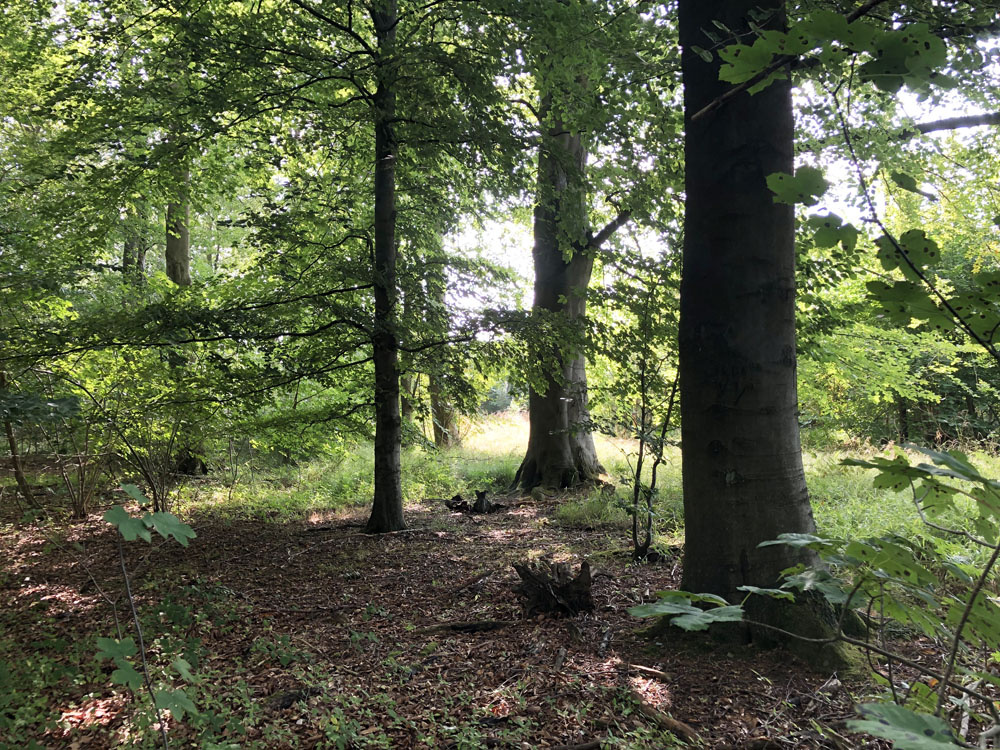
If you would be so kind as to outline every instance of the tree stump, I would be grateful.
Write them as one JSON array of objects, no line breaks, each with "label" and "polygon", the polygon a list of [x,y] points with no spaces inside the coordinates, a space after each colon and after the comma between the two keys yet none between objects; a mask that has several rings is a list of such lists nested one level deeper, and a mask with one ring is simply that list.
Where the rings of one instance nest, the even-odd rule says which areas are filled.
[{"label": "tree stump", "polygon": [[449,500],[443,501],[450,510],[475,514],[484,514],[493,513],[503,509],[506,506],[489,501],[487,496],[487,492],[475,490],[476,500],[471,504],[458,494]]},{"label": "tree stump", "polygon": [[572,616],[584,611],[590,611],[594,609],[591,591],[592,578],[589,563],[583,560],[577,574],[573,576],[569,563],[552,563],[543,561],[536,564],[522,563],[513,566],[522,581],[513,589],[522,599],[522,604],[525,615],[530,617],[542,613],[554,613]]}]

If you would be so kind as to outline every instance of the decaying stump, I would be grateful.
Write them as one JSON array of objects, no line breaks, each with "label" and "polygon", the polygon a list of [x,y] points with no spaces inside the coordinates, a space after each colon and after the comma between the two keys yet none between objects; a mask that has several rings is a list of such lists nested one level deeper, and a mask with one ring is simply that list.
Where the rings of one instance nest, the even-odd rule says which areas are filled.
[{"label": "decaying stump", "polygon": [[514,590],[521,598],[525,615],[530,617],[540,613],[553,612],[572,616],[584,611],[594,610],[591,589],[592,579],[589,562],[583,561],[577,574],[573,576],[569,563],[552,563],[543,561],[535,564],[513,564],[521,580]]},{"label": "decaying stump", "polygon": [[475,490],[476,500],[471,504],[458,494],[449,500],[443,501],[450,510],[478,514],[483,514],[496,512],[503,509],[504,505],[491,502],[487,497],[487,492]]}]

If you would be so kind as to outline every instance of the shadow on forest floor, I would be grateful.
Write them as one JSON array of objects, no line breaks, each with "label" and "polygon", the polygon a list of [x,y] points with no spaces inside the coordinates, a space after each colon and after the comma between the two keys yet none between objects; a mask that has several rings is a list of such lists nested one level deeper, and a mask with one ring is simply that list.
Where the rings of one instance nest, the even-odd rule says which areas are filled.
[{"label": "shadow on forest floor", "polygon": [[[553,521],[558,499],[501,498],[512,507],[487,517],[451,513],[440,503],[408,507],[409,531],[376,537],[361,534],[362,509],[313,522],[222,521],[205,516],[191,521],[199,536],[186,550],[173,543],[126,544],[126,556],[143,623],[154,682],[166,679],[169,662],[180,655],[193,665],[195,681],[187,688],[200,714],[168,723],[172,747],[281,748],[680,747],[666,716],[690,725],[707,748],[885,747],[840,735],[839,721],[851,714],[851,697],[840,683],[810,672],[781,652],[707,645],[680,632],[653,643],[638,632],[640,625],[625,609],[679,583],[680,561],[676,549],[655,565],[633,567],[621,528],[575,527]],[[69,527],[0,527],[0,689],[0,729],[7,721],[10,747],[101,748],[119,745],[157,747],[145,694],[137,698],[110,684],[111,663],[94,660],[96,637],[115,637],[114,608],[125,634],[131,634],[114,536],[98,516]],[[560,561],[590,560],[595,572],[593,612],[570,619],[524,618],[512,588],[518,579],[510,564],[544,556]],[[456,632],[449,625],[484,621],[499,623],[487,632]]]}]

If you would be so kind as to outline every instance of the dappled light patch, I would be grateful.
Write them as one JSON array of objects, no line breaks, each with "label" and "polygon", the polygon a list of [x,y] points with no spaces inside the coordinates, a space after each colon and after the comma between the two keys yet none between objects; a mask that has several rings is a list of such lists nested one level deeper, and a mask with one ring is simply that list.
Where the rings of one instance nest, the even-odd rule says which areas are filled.
[{"label": "dappled light patch", "polygon": [[[199,536],[186,548],[162,545],[143,550],[140,569],[150,582],[137,592],[156,670],[179,653],[188,653],[197,682],[188,687],[200,716],[168,721],[172,745],[186,746],[200,733],[246,747],[308,746],[339,741],[361,747],[437,748],[456,744],[571,745],[603,739],[632,747],[673,747],[677,741],[669,720],[678,720],[718,746],[749,738],[789,736],[804,748],[822,746],[808,723],[850,716],[847,695],[803,700],[799,709],[787,707],[788,696],[808,696],[812,679],[777,652],[712,657],[680,636],[652,645],[625,610],[680,582],[676,562],[633,566],[624,551],[626,541],[614,533],[545,523],[557,506],[528,500],[513,512],[456,522],[442,505],[408,514],[411,530],[378,537],[361,533],[362,513],[322,509],[289,522],[218,519],[202,512],[194,526]],[[60,546],[40,555],[34,545],[20,545],[10,567],[33,579],[27,589],[11,578],[4,587],[12,606],[1,615],[0,659],[26,647],[36,653],[47,677],[32,688],[58,709],[51,717],[54,729],[36,728],[40,743],[101,749],[136,742],[142,708],[109,684],[109,669],[93,662],[92,638],[115,634],[110,608],[91,587],[74,549]],[[512,562],[545,559],[577,565],[584,558],[592,560],[594,611],[573,617],[522,616]],[[121,587],[112,538],[93,524],[73,531],[86,550],[84,561],[103,591],[117,598]],[[70,607],[72,617],[51,616]]]}]

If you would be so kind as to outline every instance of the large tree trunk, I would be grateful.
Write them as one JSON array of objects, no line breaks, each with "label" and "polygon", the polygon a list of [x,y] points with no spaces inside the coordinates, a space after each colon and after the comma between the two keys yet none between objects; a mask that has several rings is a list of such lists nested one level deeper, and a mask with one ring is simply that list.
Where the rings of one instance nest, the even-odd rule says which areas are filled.
[{"label": "large tree trunk", "polygon": [[738,33],[748,33],[747,14],[757,7],[776,11],[772,27],[782,27],[784,0],[729,0],[717,3],[680,0],[680,20],[686,116],[686,210],[679,340],[685,524],[684,590],[715,593],[735,602],[743,598],[740,585],[773,586],[785,567],[814,560],[809,552],[782,545],[757,547],[784,532],[814,532],[814,524],[801,459],[797,407],[795,322],[794,207],[776,203],[764,180],[769,173],[793,171],[793,116],[789,81],[778,81],[754,96],[742,93],[708,116],[692,122],[690,117],[729,88],[719,81],[719,61],[705,62],[692,48],[714,46],[703,31],[716,29],[716,20]]},{"label": "large tree trunk", "polygon": [[376,63],[377,87],[373,102],[375,139],[374,252],[374,290],[375,316],[373,338],[375,381],[375,412],[376,424],[374,454],[375,461],[373,506],[366,528],[368,533],[381,533],[404,529],[400,459],[401,427],[398,354],[396,269],[397,253],[395,241],[396,205],[395,191],[396,143],[393,121],[395,117],[394,74],[391,70],[397,20],[397,0],[375,0],[371,13],[376,32],[378,56]]},{"label": "large tree trunk", "polygon": [[[444,386],[445,379],[440,369],[432,369],[429,374],[428,393],[430,399],[433,439],[437,448],[446,448],[456,446],[460,443],[455,409]],[[430,262],[426,264],[425,276],[428,304],[426,308],[426,322],[434,333],[444,339],[448,336],[451,321],[446,302],[447,287],[442,253],[441,262]],[[448,360],[448,352],[444,350],[438,360],[445,365]]]},{"label": "large tree trunk", "polygon": [[429,377],[429,391],[434,443],[439,448],[445,448],[458,446],[460,442],[455,410],[448,400],[447,395],[441,385],[441,376],[433,372]]},{"label": "large tree trunk", "polygon": [[178,199],[169,203],[166,210],[166,248],[165,255],[166,273],[169,279],[179,286],[191,286],[190,261],[190,203],[189,199],[190,173],[185,170],[179,178],[179,185],[175,186]]},{"label": "large tree trunk", "polygon": [[[539,151],[537,194],[533,220],[534,241],[533,256],[535,275],[533,310],[558,314],[567,325],[581,324],[585,314],[586,294],[592,274],[594,257],[589,241],[584,178],[587,155],[580,134],[567,132],[557,118]],[[598,477],[604,471],[598,460],[590,428],[584,355],[556,351],[557,372],[546,375],[544,390],[529,389],[529,439],[525,456],[513,483],[526,491],[538,486],[554,488],[566,487]],[[543,121],[551,108],[546,98],[542,106]]]}]

